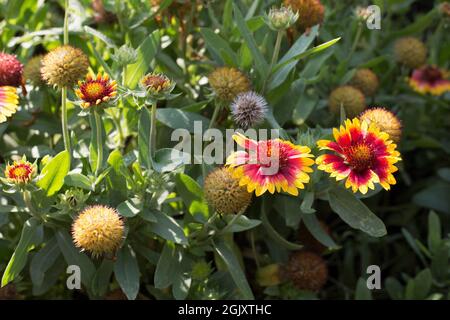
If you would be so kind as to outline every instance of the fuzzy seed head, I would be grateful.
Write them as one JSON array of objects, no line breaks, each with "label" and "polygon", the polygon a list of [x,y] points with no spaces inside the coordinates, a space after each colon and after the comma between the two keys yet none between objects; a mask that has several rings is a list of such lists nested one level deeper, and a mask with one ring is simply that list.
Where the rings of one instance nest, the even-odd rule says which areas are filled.
[{"label": "fuzzy seed head", "polygon": [[73,240],[76,246],[91,253],[95,257],[114,252],[120,246],[124,233],[124,224],[116,210],[106,206],[98,205],[94,205],[83,210],[75,220],[72,226],[72,232]]},{"label": "fuzzy seed head", "polygon": [[239,185],[239,181],[233,178],[231,173],[228,168],[223,167],[213,170],[206,178],[204,184],[205,198],[210,205],[221,214],[236,214],[246,209],[251,202],[252,194],[247,192],[246,188]]},{"label": "fuzzy seed head", "polygon": [[256,125],[261,123],[264,119],[267,111],[267,103],[265,99],[260,95],[252,91],[248,92],[242,93],[237,96],[231,105],[231,110],[234,121],[239,128],[246,130]]},{"label": "fuzzy seed head", "polygon": [[221,67],[214,70],[208,77],[210,85],[219,99],[226,102],[230,102],[239,94],[250,90],[250,82],[246,76],[241,72],[237,69],[228,67]]},{"label": "fuzzy seed head", "polygon": [[376,92],[378,90],[379,84],[378,78],[376,74],[371,70],[366,68],[362,68],[357,70],[354,75],[351,81],[350,80],[350,85],[360,90],[364,95],[369,96],[373,96]]},{"label": "fuzzy seed head", "polygon": [[299,17],[297,23],[302,30],[305,30],[323,22],[324,16],[324,7],[319,0],[284,0],[284,6],[290,6],[294,12],[298,12]]},{"label": "fuzzy seed head", "polygon": [[403,64],[407,67],[412,69],[417,68],[425,64],[427,56],[427,49],[424,43],[418,39],[413,37],[405,37],[396,41],[394,46],[394,50],[395,58],[397,62]]},{"label": "fuzzy seed head", "polygon": [[24,68],[24,77],[25,79],[30,81],[33,85],[38,86],[42,85],[44,84],[44,80],[42,79],[41,72],[41,62],[44,55],[39,55],[32,57],[26,64]]},{"label": "fuzzy seed head", "polygon": [[401,139],[402,127],[400,120],[396,117],[394,113],[384,108],[378,107],[374,108],[371,108],[363,112],[359,117],[361,121],[365,121],[369,123],[374,122],[380,130],[388,134],[391,139],[396,143],[399,143],[400,139]]},{"label": "fuzzy seed head", "polygon": [[0,52],[0,86],[6,86],[19,87],[22,83],[23,66],[16,57],[17,56],[1,52]]},{"label": "fuzzy seed head", "polygon": [[291,254],[287,265],[285,269],[287,277],[294,285],[296,287],[301,290],[320,291],[327,281],[328,275],[328,268],[325,261],[317,254],[307,251],[296,251]]},{"label": "fuzzy seed head", "polygon": [[365,97],[361,91],[351,86],[346,85],[337,88],[332,91],[329,97],[328,103],[329,105],[330,111],[336,114],[340,113],[341,106],[344,107],[345,113],[348,118],[352,118],[356,116],[362,112],[365,108]]},{"label": "fuzzy seed head", "polygon": [[89,64],[87,56],[79,49],[68,45],[64,45],[53,50],[44,56],[42,60],[41,74],[46,83],[53,86],[64,87],[72,87],[78,80],[86,75],[88,70]]}]

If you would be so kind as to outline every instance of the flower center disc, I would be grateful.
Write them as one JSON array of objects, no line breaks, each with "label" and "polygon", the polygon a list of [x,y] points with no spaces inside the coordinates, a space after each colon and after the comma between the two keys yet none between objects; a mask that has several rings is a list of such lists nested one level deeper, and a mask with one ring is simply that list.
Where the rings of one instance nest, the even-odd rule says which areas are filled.
[{"label": "flower center disc", "polygon": [[91,99],[96,100],[102,96],[104,91],[104,87],[101,83],[95,82],[90,82],[92,83],[88,83],[85,88],[86,95]]},{"label": "flower center disc", "polygon": [[20,179],[24,179],[28,177],[29,173],[29,169],[26,167],[22,165],[19,166],[12,169],[10,174],[13,178]]},{"label": "flower center disc", "polygon": [[357,171],[362,171],[367,169],[371,167],[373,162],[374,158],[372,151],[370,147],[364,144],[354,146],[350,147],[347,151],[347,161],[352,168]]}]

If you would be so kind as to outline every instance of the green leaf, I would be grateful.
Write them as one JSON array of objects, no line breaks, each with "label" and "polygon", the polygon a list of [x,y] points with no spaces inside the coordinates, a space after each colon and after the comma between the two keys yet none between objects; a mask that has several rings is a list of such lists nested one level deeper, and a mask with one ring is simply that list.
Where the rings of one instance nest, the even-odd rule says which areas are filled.
[{"label": "green leaf", "polygon": [[355,294],[355,300],[372,300],[372,296],[371,291],[367,288],[367,284],[365,279],[363,278],[359,278],[357,284]]},{"label": "green leaf", "polygon": [[80,267],[81,271],[81,282],[88,288],[90,288],[91,281],[96,269],[92,261],[84,254],[79,251],[74,245],[72,239],[66,231],[61,230],[56,232],[56,236],[59,248],[65,259],[68,265],[76,265]]},{"label": "green leaf", "polygon": [[439,217],[434,211],[430,211],[428,218],[428,247],[431,252],[434,253],[436,252],[440,245],[442,240],[441,230],[441,226]]},{"label": "green leaf", "polygon": [[91,287],[94,294],[99,297],[103,297],[106,293],[110,284],[111,276],[113,272],[114,264],[112,260],[107,259],[103,259],[101,264],[95,273],[93,277]]},{"label": "green leaf", "polygon": [[291,242],[287,240],[279,234],[271,224],[266,214],[265,209],[262,210],[261,219],[262,223],[265,228],[268,235],[270,237],[280,245],[289,250],[300,250],[304,247],[303,246],[299,244]]},{"label": "green leaf", "polygon": [[360,230],[368,234],[373,237],[383,237],[387,232],[384,223],[374,214],[367,208],[367,206],[358,199],[349,191],[337,185],[330,188],[329,193],[329,202],[333,211],[339,215],[342,220],[352,227]]},{"label": "green leaf", "polygon": [[137,49],[138,57],[137,62],[126,67],[126,77],[125,84],[128,88],[133,89],[135,88],[140,80],[146,73],[152,61],[160,46],[160,34],[159,30],[156,30],[151,33]]},{"label": "green leaf", "polygon": [[149,110],[146,108],[141,108],[140,113],[138,127],[138,157],[139,161],[145,168],[150,169],[151,165],[149,145],[149,139],[151,123],[151,118]]},{"label": "green leaf", "polygon": [[91,191],[93,191],[93,185],[89,178],[81,173],[72,172],[65,176],[64,181],[65,185],[69,186],[83,189]]},{"label": "green leaf", "polygon": [[178,193],[182,199],[190,214],[194,216],[197,215],[202,215],[206,220],[209,216],[209,211],[208,206],[204,197],[203,189],[200,187],[196,181],[186,174],[181,173],[176,176],[176,188]]},{"label": "green leaf", "polygon": [[26,262],[27,262],[28,252],[31,246],[39,224],[35,218],[31,218],[25,222],[23,226],[21,236],[16,248],[7,265],[2,277],[1,286],[3,287],[16,278],[25,266]]},{"label": "green leaf", "polygon": [[404,289],[400,282],[396,279],[392,277],[390,277],[386,279],[385,284],[386,290],[388,293],[391,299],[395,300],[399,300],[403,299],[403,293]]},{"label": "green leaf", "polygon": [[244,272],[241,267],[241,266],[232,249],[224,242],[224,241],[220,240],[214,243],[214,248],[217,253],[222,259],[227,267],[235,284],[240,291],[244,299],[254,299],[252,291],[248,283]]},{"label": "green leaf", "polygon": [[254,65],[259,74],[261,78],[265,79],[267,77],[269,70],[269,66],[261,52],[258,48],[253,36],[246,23],[243,16],[236,3],[233,4],[234,12],[234,16],[238,29],[245,41],[253,56],[254,61]]},{"label": "green leaf", "polygon": [[174,296],[175,299],[180,300],[184,300],[188,296],[190,287],[191,287],[192,281],[191,277],[187,274],[186,273],[182,273],[177,276],[174,281],[172,287],[172,292]]},{"label": "green leaf", "polygon": [[302,220],[308,230],[314,238],[325,246],[329,248],[335,249],[339,248],[339,247],[330,236],[323,228],[314,214],[302,214]]},{"label": "green leaf", "polygon": [[[233,224],[228,230],[228,232],[240,232],[252,229],[256,227],[261,224],[261,221],[259,220],[254,219],[250,219],[243,215],[241,215],[235,220]],[[228,215],[224,217],[224,219],[228,224],[233,218],[233,216]]]},{"label": "green leaf", "polygon": [[153,166],[154,170],[160,173],[168,172],[172,172],[179,167],[185,163],[189,163],[190,159],[189,155],[179,150],[170,148],[163,148],[156,151],[155,155],[155,159],[153,161]]},{"label": "green leaf", "polygon": [[432,277],[431,272],[428,268],[421,271],[414,279],[410,279],[407,284],[406,289],[405,298],[408,299],[422,300],[426,298],[429,293],[431,289],[432,283]]},{"label": "green leaf", "polygon": [[204,131],[208,128],[210,120],[196,113],[189,112],[174,108],[165,108],[161,109],[157,109],[157,120],[169,127],[173,129],[185,129],[193,133],[195,128],[195,123],[196,121],[199,125],[198,131],[200,129]]},{"label": "green leaf", "polygon": [[130,199],[123,202],[118,205],[117,210],[118,212],[121,216],[130,218],[135,216],[140,212],[141,212],[143,206],[142,203],[138,202],[137,199]]},{"label": "green leaf", "polygon": [[41,286],[44,280],[45,274],[53,265],[59,257],[61,253],[59,249],[56,237],[52,237],[46,244],[44,248],[43,248],[34,255],[31,261],[30,268],[30,274],[33,285],[38,287]]},{"label": "green leaf", "polygon": [[159,211],[154,211],[154,215],[158,221],[149,225],[149,229],[154,233],[158,235],[164,239],[177,243],[187,245],[188,241],[184,233],[183,229],[176,220],[169,216]]},{"label": "green leaf", "polygon": [[[97,165],[98,155],[98,151],[97,130],[97,124],[95,120],[95,116],[93,112],[92,111],[89,115],[89,120],[91,128],[91,133],[89,149],[89,157],[92,171],[95,171]],[[105,141],[106,135],[104,126],[102,120],[100,120],[102,136],[102,141]],[[107,151],[107,147],[105,143],[103,143],[103,153],[106,154],[108,150]],[[105,159],[103,159],[102,167],[103,167]]]},{"label": "green leaf", "polygon": [[182,258],[181,252],[174,247],[166,243],[162,251],[157,264],[154,276],[154,283],[156,288],[163,289],[169,287],[173,283],[174,279],[174,275],[178,273],[179,268]]},{"label": "green leaf", "polygon": [[122,290],[125,294],[129,300],[134,300],[139,292],[140,280],[140,274],[139,267],[137,262],[135,253],[130,246],[124,246],[118,253],[116,262],[114,264],[114,272],[116,279],[120,286]]},{"label": "green leaf", "polygon": [[204,39],[209,51],[211,51],[213,54],[222,59],[222,64],[225,62],[232,62],[231,66],[237,67],[237,59],[236,55],[229,45],[227,41],[225,41],[222,37],[215,33],[212,29],[206,28],[201,28],[200,31]]},{"label": "green leaf", "polygon": [[104,42],[107,46],[111,48],[115,48],[116,47],[114,43],[111,39],[101,32],[88,26],[84,26],[84,28],[85,32],[99,39]]},{"label": "green leaf", "polygon": [[450,184],[443,182],[439,182],[434,184],[414,195],[413,202],[420,206],[421,206],[439,211],[450,214],[450,202],[448,199],[448,194],[450,194]]},{"label": "green leaf", "polygon": [[37,184],[40,188],[46,191],[47,196],[51,196],[60,190],[64,183],[64,180],[69,171],[70,167],[70,157],[69,152],[65,150],[61,152],[48,162],[42,170],[41,177]]}]

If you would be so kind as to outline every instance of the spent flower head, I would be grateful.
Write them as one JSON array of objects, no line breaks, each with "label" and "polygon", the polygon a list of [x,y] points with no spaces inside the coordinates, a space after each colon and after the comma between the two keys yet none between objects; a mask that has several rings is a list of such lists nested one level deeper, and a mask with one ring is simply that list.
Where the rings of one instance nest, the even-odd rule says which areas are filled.
[{"label": "spent flower head", "polygon": [[284,30],[288,28],[294,24],[297,20],[299,16],[298,12],[294,12],[290,6],[282,6],[278,8],[274,7],[270,9],[269,13],[265,17],[266,24],[273,30],[277,31]]},{"label": "spent flower head", "polygon": [[267,103],[265,99],[260,95],[252,91],[249,92],[241,93],[235,99],[231,105],[231,110],[234,121],[239,128],[246,130],[249,128],[261,123],[264,119],[267,111]]}]

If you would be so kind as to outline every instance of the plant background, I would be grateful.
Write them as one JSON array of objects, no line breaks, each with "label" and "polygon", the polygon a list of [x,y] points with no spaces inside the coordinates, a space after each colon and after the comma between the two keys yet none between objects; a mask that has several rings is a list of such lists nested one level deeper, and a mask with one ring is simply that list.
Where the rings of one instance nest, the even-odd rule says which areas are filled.
[{"label": "plant background", "polygon": [[[367,30],[353,18],[354,7],[372,4],[366,1],[324,1],[326,16],[322,26],[312,28],[308,35],[297,34],[283,40],[280,57],[309,53],[287,64],[276,80],[271,80],[265,95],[273,111],[273,118],[263,126],[281,126],[293,137],[310,144],[340,121],[328,112],[327,97],[334,87],[348,82],[357,67],[370,67],[380,78],[380,89],[368,105],[386,106],[398,114],[403,124],[403,139],[400,145],[403,161],[393,190],[364,197],[363,202],[385,223],[387,236],[373,237],[344,223],[342,217],[354,208],[356,197],[340,194],[340,216],[332,211],[327,196],[316,190],[306,190],[299,199],[279,194],[265,201],[256,201],[230,232],[205,244],[192,240],[188,235],[203,226],[210,213],[203,197],[201,166],[180,166],[168,160],[164,150],[158,152],[152,167],[140,139],[148,130],[148,113],[139,109],[132,98],[124,97],[103,116],[105,145],[104,175],[93,178],[91,167],[96,162],[93,120],[79,115],[80,109],[75,103],[69,103],[69,118],[77,170],[70,171],[65,161],[52,169],[60,182],[46,187],[45,194],[37,192],[34,196],[36,207],[48,211],[57,226],[49,226],[30,219],[20,194],[0,191],[0,273],[7,274],[20,298],[58,298],[69,299],[113,297],[119,286],[128,298],[210,299],[214,298],[347,299],[446,299],[450,297],[449,255],[450,173],[449,96],[435,97],[419,95],[410,89],[405,80],[409,72],[395,62],[392,51],[394,41],[403,36],[413,35],[422,39],[429,49],[428,62],[448,69],[450,58],[449,23],[438,14],[438,1],[404,0],[372,1],[382,8],[381,30]],[[167,149],[174,145],[167,139],[174,128],[186,128],[192,130],[193,120],[201,120],[207,128],[215,102],[205,77],[218,65],[234,65],[249,75],[255,89],[261,90],[277,33],[268,30],[262,16],[276,1],[198,1],[197,6],[173,6],[172,1],[162,1],[160,11],[152,10],[152,0],[102,1],[109,14],[95,12],[91,1],[70,0],[70,44],[80,48],[89,56],[92,71],[102,69],[131,90],[146,72],[156,69],[163,72],[176,82],[177,98],[161,103],[158,110],[158,147]],[[3,169],[12,156],[25,154],[29,159],[40,159],[39,166],[42,171],[45,156],[55,156],[64,148],[60,134],[60,100],[58,91],[46,86],[34,87],[27,83],[28,96],[21,96],[21,108],[11,121],[0,125],[0,165]],[[16,54],[23,64],[34,55],[46,52],[62,44],[64,1],[2,1],[0,5],[0,50]],[[290,250],[298,248],[297,230],[300,220],[309,222],[305,226],[316,230],[316,236],[334,248],[324,255],[330,274],[326,286],[318,293],[298,291],[289,284],[263,288],[255,282],[256,265],[252,255],[252,243],[256,244],[261,264],[285,263]],[[68,231],[76,209],[65,206],[64,195],[71,196],[75,187],[89,197],[77,209],[88,203],[101,203],[116,207],[127,220],[135,236],[129,237],[115,259],[93,260],[74,247]],[[83,291],[68,291],[65,287],[65,268],[69,263],[82,266]],[[120,69],[111,55],[124,43],[138,50],[138,62]],[[382,272],[382,289],[370,292],[365,287],[366,267],[373,264],[380,265]],[[192,266],[199,261],[208,261],[213,271],[206,279],[192,279]],[[317,218],[326,222],[330,230],[329,236],[317,229]],[[15,250],[14,270],[5,271]],[[230,125],[225,115],[219,124],[223,129]],[[307,49],[329,43],[316,53]],[[308,206],[306,195],[316,201]],[[354,46],[358,29],[362,35]],[[269,218],[260,216],[264,209]],[[71,90],[69,100],[76,100]]]}]

